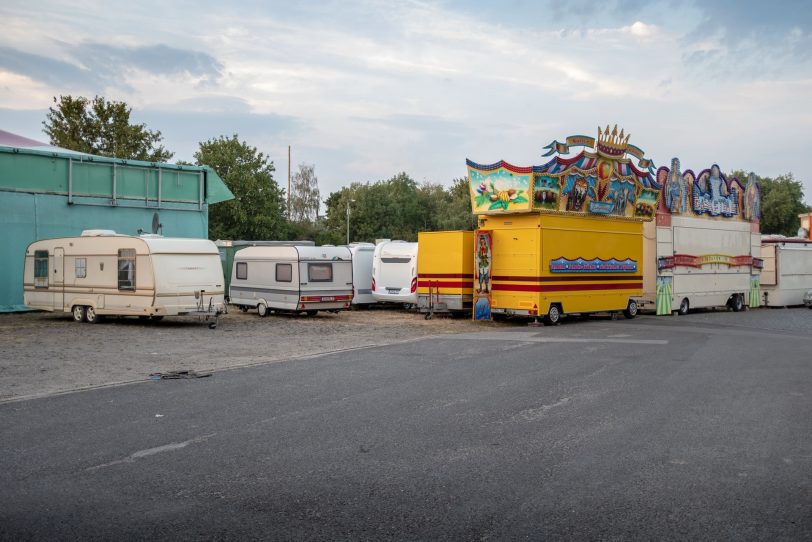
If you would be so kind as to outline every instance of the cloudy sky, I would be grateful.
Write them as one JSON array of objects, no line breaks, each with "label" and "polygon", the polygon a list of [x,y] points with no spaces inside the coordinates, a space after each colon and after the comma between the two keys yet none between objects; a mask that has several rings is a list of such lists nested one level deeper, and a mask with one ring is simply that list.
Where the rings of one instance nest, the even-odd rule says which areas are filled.
[{"label": "cloudy sky", "polygon": [[716,162],[725,170],[742,169],[769,176],[791,172],[804,182],[807,203],[812,203],[812,176],[807,165],[812,156],[812,2],[807,0],[607,1],[323,1],[141,2],[4,0],[0,6],[0,128],[43,141],[42,122],[54,96],[68,94],[122,100],[133,106],[133,120],[161,130],[176,159],[190,160],[200,141],[233,133],[272,157],[281,185],[286,183],[288,145],[292,146],[294,169],[299,162],[315,164],[323,195],[354,181],[377,181],[405,171],[418,181],[444,182],[466,175],[465,157],[484,164],[504,159],[517,165],[542,164],[543,145],[571,134],[596,135],[598,125],[619,124],[659,167],[679,156],[685,169],[701,170]]}]

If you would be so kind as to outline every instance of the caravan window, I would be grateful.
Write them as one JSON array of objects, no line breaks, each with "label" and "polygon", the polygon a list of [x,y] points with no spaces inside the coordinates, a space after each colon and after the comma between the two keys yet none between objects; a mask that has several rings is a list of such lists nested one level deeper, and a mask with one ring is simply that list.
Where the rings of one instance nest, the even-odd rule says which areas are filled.
[{"label": "caravan window", "polygon": [[49,268],[48,251],[35,251],[34,258],[34,286],[40,288],[47,288],[48,284]]},{"label": "caravan window", "polygon": [[75,278],[86,278],[86,258],[76,258],[75,263]]},{"label": "caravan window", "polygon": [[308,280],[311,282],[332,282],[333,278],[333,271],[332,264],[328,263],[308,263]]},{"label": "caravan window", "polygon": [[247,262],[237,262],[236,265],[236,278],[242,280],[247,279]]},{"label": "caravan window", "polygon": [[123,290],[135,290],[135,277],[136,255],[135,249],[118,249],[118,289]]},{"label": "caravan window", "polygon": [[276,263],[276,282],[292,282],[292,264]]}]

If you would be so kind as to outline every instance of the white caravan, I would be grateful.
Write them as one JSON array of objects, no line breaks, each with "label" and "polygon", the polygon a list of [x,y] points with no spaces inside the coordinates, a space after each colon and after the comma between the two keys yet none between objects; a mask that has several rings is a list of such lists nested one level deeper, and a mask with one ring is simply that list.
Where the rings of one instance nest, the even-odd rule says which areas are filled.
[{"label": "white caravan", "polygon": [[362,306],[376,303],[377,300],[372,296],[372,273],[375,245],[371,243],[363,243],[358,242],[347,245],[352,254],[353,274],[353,297],[352,304],[358,306]]},{"label": "white caravan", "polygon": [[177,316],[187,315],[213,317],[212,327],[216,326],[216,318],[224,309],[223,273],[217,248],[212,241],[202,239],[170,238],[157,235],[130,236],[117,234],[111,230],[85,230],[81,236],[41,240],[30,244],[25,252],[24,275],[24,302],[30,308],[58,312],[72,312],[74,321],[96,323],[103,316],[136,316],[158,320],[168,315]]},{"label": "white caravan", "polygon": [[790,238],[774,235],[762,236],[761,255],[764,261],[764,266],[761,277],[761,288],[764,300],[765,306],[781,306],[802,305],[804,294],[807,290],[812,289],[812,239],[797,238]]},{"label": "white caravan", "polygon": [[270,311],[304,312],[313,316],[320,310],[335,312],[349,308],[352,299],[353,274],[351,253],[347,247],[323,246],[258,246],[245,248],[235,253],[230,288],[230,302],[245,311],[256,308],[260,316],[265,316]]},{"label": "white caravan", "polygon": [[373,258],[372,279],[372,295],[377,301],[386,302],[402,303],[408,305],[416,305],[418,297],[417,290],[417,269],[418,243],[401,241],[384,241],[376,245]]}]

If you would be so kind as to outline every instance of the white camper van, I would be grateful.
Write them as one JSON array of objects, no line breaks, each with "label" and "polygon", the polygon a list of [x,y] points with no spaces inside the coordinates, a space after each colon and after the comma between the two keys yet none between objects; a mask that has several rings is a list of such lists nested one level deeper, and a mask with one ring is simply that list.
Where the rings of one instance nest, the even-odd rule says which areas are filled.
[{"label": "white camper van", "polygon": [[321,246],[259,246],[245,248],[235,253],[229,294],[231,303],[246,311],[255,307],[261,317],[270,311],[305,312],[309,315],[314,315],[320,310],[335,312],[351,307],[353,281],[351,253],[347,247]]},{"label": "white camper van", "polygon": [[375,245],[371,243],[365,243],[358,242],[347,245],[352,254],[353,274],[353,297],[352,304],[356,306],[363,306],[375,303],[377,301],[372,295],[372,273]]},{"label": "white camper van", "polygon": [[103,315],[136,316],[158,320],[168,315],[212,316],[216,326],[216,318],[224,309],[223,273],[217,248],[212,241],[201,239],[171,238],[155,235],[130,236],[117,234],[111,230],[85,230],[81,236],[41,240],[30,244],[26,250],[24,268],[24,303],[31,308],[59,312],[71,312],[77,322],[97,323]]},{"label": "white camper van", "polygon": [[408,305],[416,305],[418,299],[417,288],[417,269],[418,243],[401,241],[384,241],[376,245],[373,258],[372,281],[372,295],[378,301],[400,303]]},{"label": "white camper van", "polygon": [[805,292],[812,288],[812,239],[790,238],[777,235],[764,235],[761,242],[761,256],[764,262],[761,278],[761,289],[766,306],[782,306],[803,305]]}]

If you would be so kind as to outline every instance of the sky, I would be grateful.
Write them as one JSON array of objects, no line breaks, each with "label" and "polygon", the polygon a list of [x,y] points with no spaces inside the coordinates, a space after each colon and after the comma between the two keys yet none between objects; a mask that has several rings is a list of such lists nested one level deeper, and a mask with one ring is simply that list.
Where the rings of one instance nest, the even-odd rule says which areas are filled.
[{"label": "sky", "polygon": [[299,163],[314,164],[323,198],[351,182],[375,182],[405,172],[417,181],[446,184],[467,175],[465,158],[485,164],[503,159],[518,166],[543,164],[546,144],[577,134],[596,136],[598,127],[618,124],[658,167],[678,156],[684,169],[702,170],[717,162],[723,171],[738,169],[772,177],[790,172],[803,182],[806,202],[812,205],[812,178],[807,165],[812,153],[812,2],[805,0],[733,0],[479,1],[266,1],[260,0],[156,2],[5,0],[0,5],[0,129],[47,142],[41,126],[55,95],[100,96],[130,104],[133,120],[161,133],[175,160],[190,160],[201,141],[235,134],[275,162],[277,182],[286,186],[289,144],[294,172]]}]

